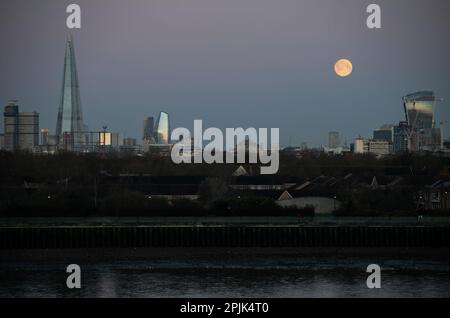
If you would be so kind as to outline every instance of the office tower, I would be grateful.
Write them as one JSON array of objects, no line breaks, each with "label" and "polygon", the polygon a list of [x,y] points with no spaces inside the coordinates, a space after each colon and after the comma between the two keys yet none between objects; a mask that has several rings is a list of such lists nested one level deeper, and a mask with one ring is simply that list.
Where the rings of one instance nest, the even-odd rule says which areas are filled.
[{"label": "office tower", "polygon": [[123,137],[118,133],[112,133],[111,136],[111,146],[114,148],[118,148],[123,145]]},{"label": "office tower", "polygon": [[154,135],[154,118],[152,117],[148,117],[144,119],[143,132],[143,140],[150,141],[153,139]]},{"label": "office tower", "polygon": [[41,145],[45,146],[50,145],[50,139],[49,141],[50,135],[50,130],[48,128],[45,128],[41,129]]},{"label": "office tower", "polygon": [[170,129],[169,116],[166,112],[161,112],[158,117],[155,127],[154,132],[155,138],[155,142],[158,144],[169,144],[170,138]]},{"label": "office tower", "polygon": [[410,127],[415,127],[418,129],[432,128],[434,125],[434,109],[435,97],[433,91],[423,91],[410,94],[403,97],[404,108],[406,119]]},{"label": "office tower", "polygon": [[9,151],[26,150],[32,151],[35,147],[39,145],[39,114],[36,112],[19,112],[18,102],[16,100],[12,100],[5,106],[4,115],[4,148]]},{"label": "office tower", "polygon": [[354,146],[354,153],[362,154],[370,152],[369,151],[369,141],[370,140],[359,137],[360,138],[355,139]]},{"label": "office tower", "polygon": [[373,138],[374,140],[378,140],[392,142],[393,140],[393,125],[384,125],[380,127],[380,128],[373,131]]},{"label": "office tower", "polygon": [[56,134],[60,143],[64,141],[65,147],[67,142],[71,143],[68,148],[75,150],[81,150],[86,141],[83,132],[84,128],[81,105],[80,93],[73,40],[72,37],[68,37],[66,45],[64,64],[62,90],[61,95],[61,99],[58,111]]},{"label": "office tower", "polygon": [[15,151],[19,149],[19,108],[17,100],[10,100],[4,109],[4,146],[5,150],[10,151]]},{"label": "office tower", "polygon": [[112,135],[110,132],[102,131],[104,132],[99,132],[98,141],[99,139],[99,145],[102,146],[111,146],[112,140]]},{"label": "office tower", "polygon": [[334,132],[328,132],[328,148],[333,148],[331,149],[338,148],[340,144],[339,137],[339,132],[332,131]]},{"label": "office tower", "polygon": [[393,150],[395,153],[408,152],[409,146],[409,132],[408,123],[404,121],[400,121],[398,125],[393,127]]},{"label": "office tower", "polygon": [[392,153],[392,142],[384,140],[365,139],[360,137],[355,140],[354,146],[354,153],[363,154],[369,153],[378,156],[382,156],[387,155]]},{"label": "office tower", "polygon": [[368,152],[377,156],[382,156],[387,155],[392,153],[392,142],[384,140],[369,140],[368,148]]},{"label": "office tower", "polygon": [[403,97],[403,102],[405,115],[409,128],[409,146],[411,151],[420,151],[425,150],[432,151],[439,150],[441,146],[441,129],[435,128],[434,107],[435,109],[436,98],[433,91],[421,91],[415,93],[409,94]]},{"label": "office tower", "polygon": [[39,145],[39,114],[36,112],[19,112],[19,148],[22,150],[33,151],[35,147]]}]

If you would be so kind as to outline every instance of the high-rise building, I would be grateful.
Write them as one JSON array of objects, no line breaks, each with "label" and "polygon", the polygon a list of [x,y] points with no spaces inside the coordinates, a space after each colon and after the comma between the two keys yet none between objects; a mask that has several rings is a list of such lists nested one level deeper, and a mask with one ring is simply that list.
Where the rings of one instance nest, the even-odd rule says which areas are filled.
[{"label": "high-rise building", "polygon": [[35,147],[39,145],[39,114],[36,112],[19,112],[18,102],[16,100],[12,100],[5,106],[4,113],[4,146],[5,150],[11,151],[24,150],[33,151]]},{"label": "high-rise building", "polygon": [[[74,150],[80,150],[85,144],[84,127],[82,114],[80,93],[74,47],[73,40],[70,35],[66,43],[66,47],[64,63],[63,77],[61,99],[58,111],[56,134],[60,143],[64,142],[65,147]],[[65,142],[71,143],[71,145],[66,145]]]},{"label": "high-rise building", "polygon": [[439,150],[441,147],[441,130],[435,127],[434,109],[436,101],[437,101],[433,91],[422,91],[411,94],[409,94],[403,97],[403,103],[406,120],[409,126],[409,146],[411,151],[420,151],[424,150],[431,151]]},{"label": "high-rise building", "polygon": [[156,123],[154,131],[155,142],[158,144],[169,144],[170,138],[170,129],[169,116],[168,114],[164,112],[160,112],[160,113],[156,122]]},{"label": "high-rise building", "polygon": [[382,140],[390,142],[394,141],[393,140],[393,125],[384,125],[380,127],[380,128],[373,131],[373,139],[376,140]]},{"label": "high-rise building", "polygon": [[150,141],[154,138],[154,118],[152,117],[148,117],[144,119],[143,132],[143,140]]},{"label": "high-rise building", "polygon": [[48,128],[44,128],[42,129],[41,130],[41,145],[46,146],[50,145],[50,130]]},{"label": "high-rise building", "polygon": [[328,148],[333,148],[331,149],[338,148],[340,144],[339,132],[338,132],[333,131],[328,133]]},{"label": "high-rise building", "polygon": [[104,131],[98,133],[99,146],[102,147],[107,146],[111,146],[112,142],[112,135],[110,132]]},{"label": "high-rise building", "polygon": [[15,151],[19,149],[19,108],[17,100],[10,100],[4,109],[4,146],[5,150],[10,151]]},{"label": "high-rise building", "polygon": [[408,123],[404,121],[400,121],[398,125],[393,127],[393,151],[396,153],[408,152],[409,146],[409,132]]},{"label": "high-rise building", "polygon": [[19,148],[22,150],[33,151],[39,144],[39,114],[36,112],[19,112]]},{"label": "high-rise building", "polygon": [[119,147],[123,145],[123,138],[121,134],[117,133],[112,133],[111,136],[111,146],[118,149]]},{"label": "high-rise building", "polygon": [[406,119],[410,127],[415,127],[418,129],[432,128],[434,125],[434,105],[436,100],[433,91],[421,91],[415,93],[409,94],[403,97],[404,108]]}]

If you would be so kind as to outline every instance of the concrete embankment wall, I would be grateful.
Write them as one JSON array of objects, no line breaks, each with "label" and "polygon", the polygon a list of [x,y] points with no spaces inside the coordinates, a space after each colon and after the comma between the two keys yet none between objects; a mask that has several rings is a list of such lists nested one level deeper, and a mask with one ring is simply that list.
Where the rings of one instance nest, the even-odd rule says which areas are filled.
[{"label": "concrete embankment wall", "polygon": [[301,247],[338,246],[373,247],[450,247],[450,226],[244,226],[110,226],[106,227],[98,226],[91,227],[10,227],[0,228],[0,249],[72,248],[104,248],[127,247]]}]

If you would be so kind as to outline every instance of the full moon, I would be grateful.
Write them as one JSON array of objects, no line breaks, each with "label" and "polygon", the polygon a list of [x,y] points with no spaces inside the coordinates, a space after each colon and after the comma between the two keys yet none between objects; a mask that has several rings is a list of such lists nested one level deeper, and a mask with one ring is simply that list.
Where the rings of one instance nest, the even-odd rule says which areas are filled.
[{"label": "full moon", "polygon": [[351,62],[347,59],[341,59],[337,61],[335,65],[335,70],[336,74],[342,77],[346,77],[350,75],[351,74],[353,70],[353,66]]}]

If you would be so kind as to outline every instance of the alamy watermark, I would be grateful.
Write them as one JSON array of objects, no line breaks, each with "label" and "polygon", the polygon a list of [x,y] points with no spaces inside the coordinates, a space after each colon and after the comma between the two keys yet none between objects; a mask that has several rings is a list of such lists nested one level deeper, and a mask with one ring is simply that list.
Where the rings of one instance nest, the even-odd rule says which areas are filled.
[{"label": "alamy watermark", "polygon": [[366,272],[370,274],[366,280],[366,284],[369,289],[380,289],[381,287],[381,268],[379,265],[375,264],[371,264],[367,266]]},{"label": "alamy watermark", "polygon": [[179,141],[173,147],[171,153],[172,160],[175,164],[188,163],[198,164],[203,163],[211,164],[216,163],[226,163],[230,164],[237,163],[257,163],[261,164],[261,174],[277,174],[279,167],[279,128],[270,128],[270,144],[269,141],[269,128],[261,128],[257,129],[252,127],[244,130],[243,128],[225,128],[225,135],[221,129],[213,127],[208,128],[203,131],[203,124],[202,120],[195,120],[193,138],[189,129],[185,128],[177,128],[172,131],[170,139]]},{"label": "alamy watermark", "polygon": [[80,289],[81,287],[81,269],[79,265],[75,264],[69,264],[66,269],[66,273],[71,274],[67,277],[66,282],[66,284],[67,288],[72,289]]}]

